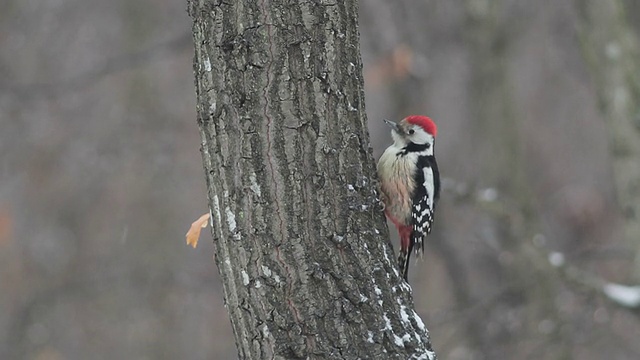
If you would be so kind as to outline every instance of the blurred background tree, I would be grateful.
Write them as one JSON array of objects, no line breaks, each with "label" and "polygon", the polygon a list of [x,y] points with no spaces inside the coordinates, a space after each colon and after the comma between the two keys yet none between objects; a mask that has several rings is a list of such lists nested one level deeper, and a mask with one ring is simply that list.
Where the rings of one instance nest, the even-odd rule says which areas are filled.
[{"label": "blurred background tree", "polygon": [[[438,157],[446,187],[425,258],[411,270],[416,308],[432,331],[434,347],[442,359],[528,358],[633,359],[640,357],[638,314],[601,295],[598,279],[634,285],[634,261],[640,245],[627,231],[638,219],[637,205],[624,195],[638,179],[621,164],[638,164],[637,76],[640,6],[635,0],[533,1],[367,0],[360,3],[360,28],[371,141],[377,156],[390,140],[382,118],[398,119],[409,113],[428,113],[439,124]],[[231,359],[237,356],[208,240],[194,253],[182,243],[187,225],[207,209],[196,120],[189,18],[183,2],[155,0],[113,1],[82,0],[30,1],[7,0],[0,4],[0,359],[152,358]]]}]

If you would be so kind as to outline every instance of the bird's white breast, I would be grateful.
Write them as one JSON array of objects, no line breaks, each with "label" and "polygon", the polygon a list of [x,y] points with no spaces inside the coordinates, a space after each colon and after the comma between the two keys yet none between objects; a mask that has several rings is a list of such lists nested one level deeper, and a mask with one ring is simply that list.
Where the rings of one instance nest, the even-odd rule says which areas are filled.
[{"label": "bird's white breast", "polygon": [[396,155],[403,150],[395,146],[389,146],[385,151],[378,161],[378,172],[381,182],[381,189],[385,206],[385,210],[390,216],[399,221],[409,224],[411,220],[410,218],[412,202],[412,195],[415,188],[415,182],[414,177],[417,160],[417,155],[412,153],[401,156]]}]

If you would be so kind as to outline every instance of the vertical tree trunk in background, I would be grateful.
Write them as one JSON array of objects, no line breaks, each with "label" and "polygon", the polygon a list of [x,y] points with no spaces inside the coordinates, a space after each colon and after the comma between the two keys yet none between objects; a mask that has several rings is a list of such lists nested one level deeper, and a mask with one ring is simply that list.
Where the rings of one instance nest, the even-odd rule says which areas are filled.
[{"label": "vertical tree trunk in background", "polygon": [[[530,184],[528,180],[520,127],[521,127],[512,81],[509,77],[508,54],[514,38],[512,33],[516,27],[513,18],[504,15],[508,3],[503,1],[469,1],[464,2],[467,25],[466,34],[471,60],[471,80],[469,86],[472,102],[471,106],[475,119],[473,132],[480,152],[479,157],[482,166],[478,174],[482,181],[479,186],[496,187],[497,195],[505,199],[511,199],[509,208],[506,203],[495,203],[492,210],[484,215],[486,241],[499,247],[500,253],[514,258],[509,266],[505,266],[493,250],[486,253],[479,252],[475,260],[485,277],[485,287],[497,292],[506,284],[510,284],[510,294],[518,294],[506,299],[498,311],[505,312],[518,311],[523,318],[538,318],[552,314],[557,319],[557,307],[549,294],[553,292],[551,283],[541,280],[531,283],[525,282],[535,265],[528,243],[538,219],[533,216]],[[486,328],[486,313],[467,322],[474,333],[467,336],[486,358],[503,358],[505,349],[500,347],[501,338],[513,335],[505,331],[499,332],[482,331]],[[545,345],[561,353],[563,340],[562,334],[557,330]],[[536,334],[540,330],[534,325],[518,330],[522,334]],[[475,300],[469,297],[471,304]]]},{"label": "vertical tree trunk in background", "polygon": [[356,1],[216,1],[190,0],[189,11],[193,21],[198,122],[202,136],[202,150],[212,218],[216,257],[240,359],[319,359],[434,358],[426,328],[414,311],[410,291],[398,275],[376,189],[374,162],[370,150],[364,107],[362,73],[358,42]]},{"label": "vertical tree trunk in background", "polygon": [[584,52],[597,88],[601,110],[609,128],[613,166],[612,166],[618,201],[624,216],[624,234],[636,251],[634,278],[640,281],[640,51],[637,38],[626,17],[623,2],[618,0],[577,0],[581,20],[580,33]]}]

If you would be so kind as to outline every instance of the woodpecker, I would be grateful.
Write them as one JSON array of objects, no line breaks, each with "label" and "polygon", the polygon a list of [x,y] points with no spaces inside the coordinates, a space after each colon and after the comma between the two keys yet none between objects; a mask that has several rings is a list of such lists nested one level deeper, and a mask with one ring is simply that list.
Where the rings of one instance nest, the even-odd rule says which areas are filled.
[{"label": "woodpecker", "polygon": [[381,186],[381,199],[385,206],[385,214],[393,222],[399,233],[401,244],[401,249],[398,261],[403,278],[407,281],[410,255],[414,249],[417,255],[424,251],[424,244],[426,236],[431,232],[435,208],[440,192],[440,178],[434,152],[435,139],[437,134],[437,128],[435,124],[429,117],[418,115],[411,115],[396,123],[388,120],[384,120],[391,129],[393,144],[388,147],[379,159],[377,168]]}]

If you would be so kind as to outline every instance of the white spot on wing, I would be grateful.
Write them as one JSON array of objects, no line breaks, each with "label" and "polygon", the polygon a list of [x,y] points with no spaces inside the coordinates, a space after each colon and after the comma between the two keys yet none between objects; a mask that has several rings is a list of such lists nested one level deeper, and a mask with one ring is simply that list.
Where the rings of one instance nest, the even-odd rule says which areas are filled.
[{"label": "white spot on wing", "polygon": [[425,167],[423,168],[424,178],[424,186],[426,190],[427,194],[427,199],[428,209],[433,209],[434,193],[434,180],[433,171],[431,167]]}]

